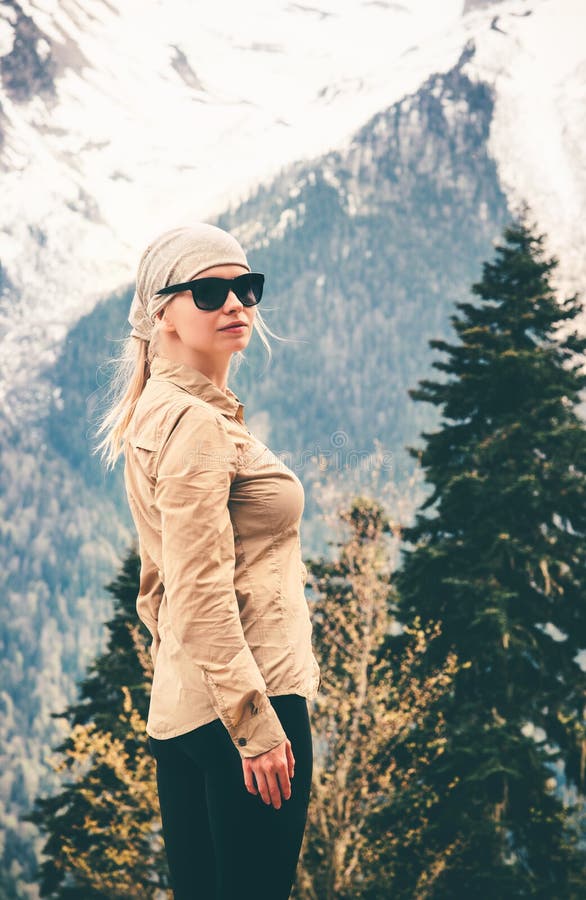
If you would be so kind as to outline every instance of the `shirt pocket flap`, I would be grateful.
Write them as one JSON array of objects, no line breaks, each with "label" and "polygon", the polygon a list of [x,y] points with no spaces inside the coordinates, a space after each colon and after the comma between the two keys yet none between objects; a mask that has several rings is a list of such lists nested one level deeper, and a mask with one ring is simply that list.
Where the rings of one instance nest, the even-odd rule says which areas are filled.
[{"label": "shirt pocket flap", "polygon": [[157,430],[154,426],[148,423],[142,428],[129,436],[129,441],[132,447],[152,451],[158,451],[160,448],[160,439]]},{"label": "shirt pocket flap", "polygon": [[141,429],[129,436],[129,443],[132,449],[132,455],[135,462],[153,485],[155,483],[157,462],[160,445],[155,429],[147,426],[145,429]]}]

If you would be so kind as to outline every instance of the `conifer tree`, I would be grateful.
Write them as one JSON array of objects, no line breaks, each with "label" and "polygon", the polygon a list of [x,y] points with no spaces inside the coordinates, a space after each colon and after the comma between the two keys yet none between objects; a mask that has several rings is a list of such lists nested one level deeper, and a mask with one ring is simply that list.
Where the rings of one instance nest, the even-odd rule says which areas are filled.
[{"label": "conifer tree", "polygon": [[152,668],[149,655],[146,650],[151,635],[137,617],[136,600],[139,588],[140,556],[132,549],[123,561],[121,570],[115,579],[104,588],[114,597],[113,616],[105,625],[107,635],[106,648],[89,667],[87,676],[80,684],[79,701],[58,717],[67,716],[73,725],[93,723],[102,730],[115,732],[118,725],[116,716],[124,710],[123,686],[129,689],[133,704],[141,716],[146,719],[149,701],[149,683],[152,677]]},{"label": "conifer tree", "polygon": [[108,636],[106,649],[94,662],[80,688],[80,699],[59,716],[67,719],[71,727],[66,739],[57,749],[60,761],[56,768],[68,778],[57,796],[37,799],[31,818],[47,835],[41,869],[41,896],[72,900],[113,900],[117,898],[158,898],[166,894],[167,876],[160,826],[154,763],[148,750],[145,724],[152,668],[147,642],[150,637],[137,618],[135,606],[139,582],[140,561],[137,553],[132,549],[123,562],[121,572],[106,588],[114,597],[114,615],[106,625]]},{"label": "conifer tree", "polygon": [[429,771],[440,800],[429,811],[429,839],[442,846],[448,838],[462,844],[436,883],[433,898],[576,898],[586,896],[586,852],[569,823],[575,811],[565,807],[557,790],[555,764],[563,767],[562,778],[584,795],[586,754],[586,674],[576,657],[586,646],[586,430],[576,411],[586,379],[581,369],[586,342],[576,331],[576,321],[583,311],[577,295],[557,300],[551,278],[559,260],[545,256],[544,239],[522,218],[506,228],[494,262],[484,264],[482,280],[471,288],[480,301],[457,303],[460,314],[451,318],[460,343],[432,340],[431,346],[447,354],[447,360],[432,363],[448,377],[442,381],[422,380],[410,396],[440,407],[443,417],[439,430],[424,434],[425,449],[408,448],[420,461],[432,490],[414,524],[402,533],[409,544],[394,582],[399,594],[399,620],[408,624],[416,617],[441,622],[442,633],[430,648],[425,664],[437,664],[451,649],[470,664],[457,673],[453,695],[447,695],[443,708],[448,730],[447,748]]},{"label": "conifer tree", "polygon": [[[404,649],[391,668],[381,651],[393,619],[388,537],[390,525],[379,503],[361,496],[339,514],[348,531],[335,561],[309,560],[315,649],[321,664],[322,684],[311,713],[314,749],[314,773],[306,832],[293,896],[307,900],[345,900],[356,897],[393,897],[397,871],[406,856],[418,858],[415,876],[409,886],[409,897],[422,896],[415,891],[431,885],[450,846],[428,852],[425,841],[426,811],[432,793],[421,785],[423,770],[445,749],[441,717],[433,715],[434,706],[450,685],[458,664],[452,655],[440,668],[420,680],[412,678],[416,659],[423,655],[437,634],[437,627],[424,631],[415,625],[412,634],[403,634]],[[413,732],[421,721],[428,722],[427,734],[434,733],[427,745],[414,751]]]}]

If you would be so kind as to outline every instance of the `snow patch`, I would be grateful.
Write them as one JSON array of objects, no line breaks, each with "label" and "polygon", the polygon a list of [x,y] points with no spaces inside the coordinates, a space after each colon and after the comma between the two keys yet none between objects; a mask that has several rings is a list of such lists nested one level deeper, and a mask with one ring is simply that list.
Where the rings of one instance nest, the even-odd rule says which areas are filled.
[{"label": "snow patch", "polygon": [[500,179],[514,209],[527,200],[539,229],[547,234],[547,251],[561,259],[555,282],[558,291],[564,294],[582,290],[586,281],[586,260],[583,250],[586,240],[586,65],[583,36],[586,24],[586,12],[582,0],[543,0],[532,8],[532,16],[520,15],[527,8],[524,3],[502,3],[499,9],[501,31],[489,30],[477,42],[477,52],[464,69],[470,77],[495,84],[495,109],[488,148],[497,162]]},{"label": "snow patch", "polygon": [[0,18],[0,57],[8,55],[12,51],[15,38],[15,31],[10,22],[3,18]]}]

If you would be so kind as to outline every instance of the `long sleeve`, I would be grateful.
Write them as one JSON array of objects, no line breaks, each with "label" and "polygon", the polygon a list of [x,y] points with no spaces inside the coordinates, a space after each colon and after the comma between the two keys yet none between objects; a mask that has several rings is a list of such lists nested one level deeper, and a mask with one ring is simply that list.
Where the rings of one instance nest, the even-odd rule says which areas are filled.
[{"label": "long sleeve", "polygon": [[138,616],[149,631],[152,637],[150,653],[154,665],[160,640],[158,630],[158,612],[164,591],[159,570],[145,548],[144,543],[139,540],[139,553],[141,563],[139,585],[139,591],[136,601],[136,608]]},{"label": "long sleeve", "polygon": [[267,751],[283,741],[286,735],[266,693],[266,685],[244,635],[234,584],[235,560],[234,535],[228,506],[231,482],[236,473],[237,451],[219,419],[205,411],[192,406],[184,412],[161,450],[157,467],[154,500],[161,516],[162,576],[167,601],[169,625],[176,640],[194,665],[200,667],[214,708],[230,735],[241,756],[251,757]]}]

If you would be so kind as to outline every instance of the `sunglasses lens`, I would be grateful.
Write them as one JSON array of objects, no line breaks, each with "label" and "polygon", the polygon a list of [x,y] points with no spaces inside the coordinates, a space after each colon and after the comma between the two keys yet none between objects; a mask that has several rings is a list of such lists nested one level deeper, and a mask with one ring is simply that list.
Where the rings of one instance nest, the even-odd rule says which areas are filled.
[{"label": "sunglasses lens", "polygon": [[210,279],[200,279],[199,283],[193,286],[191,290],[194,301],[197,307],[206,311],[218,310],[224,303],[228,294],[228,288],[225,281],[218,279],[208,278]]},{"label": "sunglasses lens", "polygon": [[251,273],[239,277],[235,281],[234,289],[241,302],[246,306],[252,306],[257,304],[260,300],[262,296],[264,281],[264,275],[257,273]]},{"label": "sunglasses lens", "polygon": [[264,275],[257,273],[247,273],[230,281],[222,278],[207,278],[199,279],[190,287],[195,304],[198,308],[207,311],[217,310],[222,307],[226,300],[230,289],[232,289],[243,305],[248,307],[256,305],[262,297],[264,282]]}]

